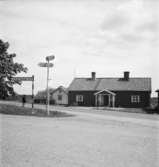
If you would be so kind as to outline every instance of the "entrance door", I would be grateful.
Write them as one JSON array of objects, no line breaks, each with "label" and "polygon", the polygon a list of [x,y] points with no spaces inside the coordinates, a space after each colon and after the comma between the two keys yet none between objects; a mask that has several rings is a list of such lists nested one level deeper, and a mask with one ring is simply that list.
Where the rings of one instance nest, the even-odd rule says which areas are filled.
[{"label": "entrance door", "polygon": [[102,96],[104,97],[104,106],[108,106],[109,104],[109,96],[107,95]]}]

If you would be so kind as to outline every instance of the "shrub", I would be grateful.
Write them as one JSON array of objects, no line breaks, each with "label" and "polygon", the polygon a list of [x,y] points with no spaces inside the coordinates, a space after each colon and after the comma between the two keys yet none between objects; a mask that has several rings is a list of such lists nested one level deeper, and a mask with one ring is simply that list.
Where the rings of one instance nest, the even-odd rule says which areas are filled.
[{"label": "shrub", "polygon": [[148,114],[152,114],[156,113],[159,114],[159,107],[155,107],[149,106],[151,107],[144,108],[144,111]]}]

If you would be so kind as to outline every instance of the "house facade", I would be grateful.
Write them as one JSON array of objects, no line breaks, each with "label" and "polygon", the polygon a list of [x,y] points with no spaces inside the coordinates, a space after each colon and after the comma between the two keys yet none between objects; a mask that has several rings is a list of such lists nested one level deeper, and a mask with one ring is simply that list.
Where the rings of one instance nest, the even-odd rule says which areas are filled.
[{"label": "house facade", "polygon": [[58,105],[67,105],[68,103],[68,94],[67,89],[62,86],[59,86],[59,87],[52,92],[51,91],[50,98],[50,99],[54,100],[54,103]]},{"label": "house facade", "polygon": [[151,87],[151,78],[130,78],[129,76],[129,72],[124,72],[124,76],[121,78],[96,78],[96,73],[92,71],[92,74],[90,78],[75,78],[70,85],[68,89],[68,103],[69,105],[90,106],[99,106],[120,107],[128,107],[137,108],[146,107],[150,105]]}]

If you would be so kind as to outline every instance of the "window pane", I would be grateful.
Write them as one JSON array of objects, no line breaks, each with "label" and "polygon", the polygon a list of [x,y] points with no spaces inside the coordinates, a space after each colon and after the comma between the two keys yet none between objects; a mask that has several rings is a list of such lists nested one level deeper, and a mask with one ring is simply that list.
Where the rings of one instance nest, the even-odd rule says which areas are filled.
[{"label": "window pane", "polygon": [[62,100],[62,95],[58,95],[58,100]]},{"label": "window pane", "polygon": [[131,102],[134,103],[139,103],[140,101],[140,96],[138,95],[132,95],[131,98]]}]

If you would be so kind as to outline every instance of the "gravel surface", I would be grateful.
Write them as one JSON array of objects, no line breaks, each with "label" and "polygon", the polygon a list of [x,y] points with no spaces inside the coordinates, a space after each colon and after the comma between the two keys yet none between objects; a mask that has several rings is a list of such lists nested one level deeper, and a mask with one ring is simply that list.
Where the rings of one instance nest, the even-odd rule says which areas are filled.
[{"label": "gravel surface", "polygon": [[[1,162],[0,166],[5,167],[158,167],[159,161],[159,129],[157,120],[151,120],[151,123],[139,124],[135,122],[135,117],[133,122],[129,120],[123,119],[121,122],[120,119],[114,119],[105,116],[105,119],[101,119],[96,113],[92,117],[88,114],[78,114],[74,117],[58,118],[50,118],[32,117],[22,116],[4,115],[0,114],[0,162]],[[140,121],[145,121],[145,119],[140,119]]]}]

